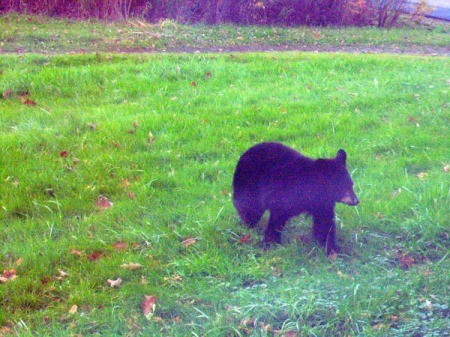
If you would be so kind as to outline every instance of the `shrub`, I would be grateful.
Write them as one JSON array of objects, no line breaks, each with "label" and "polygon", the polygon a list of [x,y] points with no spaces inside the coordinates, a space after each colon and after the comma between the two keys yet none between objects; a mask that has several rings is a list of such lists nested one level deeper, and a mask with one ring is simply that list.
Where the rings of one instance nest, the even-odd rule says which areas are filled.
[{"label": "shrub", "polygon": [[210,24],[223,23],[269,25],[351,26],[359,26],[375,24],[379,27],[386,27],[395,25],[405,4],[406,0],[3,0],[0,8],[1,12],[12,11],[34,14],[43,14],[51,16],[74,16],[84,18],[93,17],[101,19],[127,19],[131,16],[137,16],[142,17],[149,21],[158,21],[162,19],[172,19],[180,22],[191,23],[197,23],[202,22]]}]

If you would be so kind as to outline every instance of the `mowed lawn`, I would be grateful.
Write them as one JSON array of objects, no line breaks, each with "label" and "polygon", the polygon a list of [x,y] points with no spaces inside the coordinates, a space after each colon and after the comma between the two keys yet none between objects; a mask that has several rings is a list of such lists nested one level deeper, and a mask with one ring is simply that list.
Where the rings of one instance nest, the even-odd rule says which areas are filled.
[{"label": "mowed lawn", "polygon": [[[448,58],[441,57],[291,53],[165,55],[120,55],[108,54],[59,56],[31,55],[0,55],[0,193],[1,242],[0,335],[35,336],[39,335],[216,336],[445,336],[449,327],[449,161]],[[310,236],[311,222],[307,217],[293,218],[283,236],[283,244],[261,250],[262,227],[252,231],[240,225],[231,201],[231,180],[239,155],[257,141],[281,141],[312,157],[333,157],[341,147],[348,152],[348,165],[361,203],[356,207],[337,205],[338,241],[343,248],[340,255],[328,258]]]}]

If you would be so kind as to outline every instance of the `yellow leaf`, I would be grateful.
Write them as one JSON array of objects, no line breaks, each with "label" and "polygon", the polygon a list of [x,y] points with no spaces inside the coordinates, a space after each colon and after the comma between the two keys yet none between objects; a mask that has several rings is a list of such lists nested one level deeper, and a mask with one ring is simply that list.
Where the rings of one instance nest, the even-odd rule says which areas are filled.
[{"label": "yellow leaf", "polygon": [[77,313],[77,309],[78,309],[77,305],[72,305],[71,309],[69,310],[69,314],[72,315],[76,314]]}]

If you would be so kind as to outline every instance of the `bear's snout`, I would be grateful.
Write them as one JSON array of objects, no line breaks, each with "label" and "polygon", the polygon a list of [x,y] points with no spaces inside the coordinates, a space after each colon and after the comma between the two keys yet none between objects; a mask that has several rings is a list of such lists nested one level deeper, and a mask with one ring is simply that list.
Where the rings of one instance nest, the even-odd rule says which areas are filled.
[{"label": "bear's snout", "polygon": [[344,197],[340,200],[340,202],[346,204],[350,206],[355,206],[359,204],[359,200],[355,194],[351,195],[348,195]]}]

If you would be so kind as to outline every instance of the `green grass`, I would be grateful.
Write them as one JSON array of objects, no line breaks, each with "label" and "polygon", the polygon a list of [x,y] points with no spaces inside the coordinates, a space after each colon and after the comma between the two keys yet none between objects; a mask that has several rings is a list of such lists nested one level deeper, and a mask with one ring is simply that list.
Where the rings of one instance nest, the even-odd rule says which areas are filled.
[{"label": "green grass", "polygon": [[[273,336],[279,330],[306,336],[443,336],[448,332],[449,303],[449,178],[444,169],[448,164],[449,130],[447,58],[380,55],[313,54],[295,53],[163,55],[123,55],[98,53],[72,56],[8,55],[0,56],[0,85],[1,139],[0,173],[1,269],[17,271],[17,278],[0,284],[0,334],[26,336],[118,335],[207,336]],[[310,220],[301,216],[291,221],[285,233],[283,245],[264,251],[260,249],[261,230],[250,230],[240,225],[230,199],[232,172],[241,153],[254,143],[268,140],[281,141],[312,157],[331,157],[340,148],[347,150],[349,166],[361,204],[355,208],[337,205],[338,237],[344,252],[333,262],[328,259],[321,248],[309,240]],[[158,296],[154,318],[147,320],[139,307],[146,294]],[[115,205],[101,212],[94,205],[99,194],[108,197]],[[122,277],[121,288],[110,288],[106,280]],[[119,266],[133,262],[143,267],[132,271]],[[251,232],[252,240],[244,245],[238,239]],[[125,250],[114,249],[114,242],[127,242]],[[195,243],[185,248],[180,242],[195,237]],[[405,257],[415,259],[410,268],[404,268]],[[92,252],[101,252],[100,259],[90,260]],[[70,275],[59,280],[59,268]],[[27,98],[38,105],[23,104]],[[76,314],[68,313],[77,304]],[[71,253],[74,248],[81,256]]]},{"label": "green grass", "polygon": [[171,51],[190,51],[251,50],[292,48],[310,50],[358,50],[368,52],[373,50],[422,53],[448,53],[448,46],[450,42],[448,25],[436,24],[418,26],[413,29],[409,28],[377,29],[372,27],[360,28],[313,28],[303,27],[295,28],[251,27],[193,25],[184,25],[168,20],[155,25],[136,20],[126,24],[118,22],[81,21],[9,14],[0,17],[0,52],[29,52],[48,53],[91,52],[106,51],[110,52]]},{"label": "green grass", "polygon": [[[95,333],[106,334],[239,335],[265,335],[257,323],[309,335],[372,335],[424,333],[440,335],[448,323],[448,246],[448,175],[443,171],[448,159],[448,84],[442,73],[447,59],[382,56],[315,55],[277,54],[170,56],[2,56],[0,91],[12,90],[11,96],[0,101],[2,113],[1,142],[2,269],[17,269],[18,278],[1,285],[2,323],[18,335]],[[239,225],[229,195],[233,168],[241,152],[257,141],[276,140],[294,146],[310,156],[332,156],[340,146],[348,150],[350,166],[362,204],[357,209],[338,206],[339,234],[345,254],[332,264],[314,243],[300,244],[295,236],[309,233],[309,220],[294,219],[285,236],[285,244],[266,252],[259,250],[260,231],[252,231],[252,243],[242,245],[238,239],[250,231]],[[145,294],[157,295],[156,323],[143,318],[139,306]],[[96,211],[94,204],[99,194],[108,196],[115,204],[110,210]],[[413,267],[403,271],[399,260],[406,252],[416,259]],[[22,104],[17,96],[27,90],[37,107]],[[120,276],[124,284],[120,289],[109,289],[106,280]],[[144,265],[138,271],[128,271],[119,266],[130,261]],[[116,252],[113,243],[127,241],[129,249]],[[185,249],[180,241],[193,237],[198,241]],[[102,257],[94,262],[87,258],[94,251],[101,251]],[[70,273],[68,277],[57,281],[58,268]],[[243,326],[244,319],[256,319],[256,326]],[[79,307],[76,315],[67,314],[74,303]],[[72,248],[83,252],[81,257],[71,254]],[[428,174],[423,181],[415,175],[423,172]],[[141,284],[142,274],[148,283]]]}]

